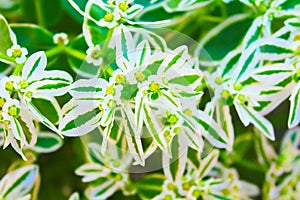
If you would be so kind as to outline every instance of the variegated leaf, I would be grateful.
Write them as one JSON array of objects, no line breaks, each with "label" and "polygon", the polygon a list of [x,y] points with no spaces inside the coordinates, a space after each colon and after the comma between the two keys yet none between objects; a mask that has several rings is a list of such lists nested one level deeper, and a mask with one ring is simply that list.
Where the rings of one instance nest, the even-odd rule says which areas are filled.
[{"label": "variegated leaf", "polygon": [[170,152],[172,157],[165,153],[163,153],[163,167],[164,173],[167,178],[170,182],[175,182],[180,181],[180,179],[183,175],[186,166],[187,160],[187,150],[186,141],[183,141],[183,138],[179,135],[174,136],[170,149],[171,148]]},{"label": "variegated leaf", "polygon": [[295,88],[292,94],[289,99],[290,101],[290,106],[288,122],[288,127],[291,128],[295,127],[299,124],[300,120],[300,88],[298,87],[296,88]]},{"label": "variegated leaf", "polygon": [[9,199],[17,199],[22,197],[28,193],[33,187],[38,176],[38,172],[39,170],[38,166],[34,165],[30,165],[23,167],[16,170],[7,174],[1,179],[0,184],[0,195],[2,198]]},{"label": "variegated leaf", "polygon": [[39,153],[50,153],[55,151],[59,149],[63,144],[63,142],[61,138],[55,134],[51,132],[40,132],[38,135],[37,140],[35,144],[31,149]]},{"label": "variegated leaf", "polygon": [[272,140],[276,139],[275,138],[274,128],[273,127],[271,123],[264,117],[259,113],[253,109],[244,105],[241,105],[238,101],[237,103],[235,100],[234,105],[239,114],[239,117],[243,116],[242,117],[244,122],[249,122],[243,124],[246,126],[250,123],[251,123],[258,129],[267,137]]},{"label": "variegated leaf", "polygon": [[98,122],[102,113],[100,108],[99,107],[99,102],[95,101],[96,102],[90,101],[86,102],[82,101],[80,105],[75,105],[76,107],[68,112],[62,119],[59,125],[59,130],[62,135],[64,135],[72,137],[80,136],[88,133],[93,130],[98,126]]}]

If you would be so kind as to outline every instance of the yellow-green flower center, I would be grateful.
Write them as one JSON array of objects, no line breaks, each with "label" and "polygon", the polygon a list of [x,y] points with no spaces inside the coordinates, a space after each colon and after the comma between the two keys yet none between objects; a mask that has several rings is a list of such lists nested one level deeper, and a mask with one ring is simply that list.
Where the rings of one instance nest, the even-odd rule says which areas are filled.
[{"label": "yellow-green flower center", "polygon": [[4,98],[0,97],[0,107],[1,109],[4,105],[6,101]]},{"label": "yellow-green flower center", "polygon": [[116,181],[121,181],[123,178],[124,177],[120,174],[117,174],[115,178]]},{"label": "yellow-green flower center", "polygon": [[170,125],[173,125],[177,123],[178,121],[178,117],[174,114],[170,114],[167,118],[166,122]]},{"label": "yellow-green flower center", "polygon": [[173,197],[169,194],[167,194],[164,198],[164,200],[173,200]]},{"label": "yellow-green flower center", "polygon": [[268,8],[267,7],[265,4],[266,3],[261,2],[261,3],[258,7],[258,12],[262,14],[266,12]]},{"label": "yellow-green flower center", "polygon": [[15,105],[11,105],[13,106],[9,106],[8,109],[8,115],[12,116],[13,117],[18,117],[18,116],[20,113],[20,108],[19,108]]},{"label": "yellow-green flower center", "polygon": [[119,6],[120,9],[124,12],[130,7],[125,3],[120,3]]},{"label": "yellow-green flower center", "polygon": [[121,84],[125,82],[126,78],[123,74],[120,74],[116,76],[115,81],[116,83]]},{"label": "yellow-green flower center", "polygon": [[195,190],[192,192],[192,196],[196,197],[197,198],[201,196],[201,191],[199,190]]},{"label": "yellow-green flower center", "polygon": [[296,74],[297,78],[300,78],[300,68],[298,69]]},{"label": "yellow-green flower center", "polygon": [[188,191],[191,187],[190,183],[186,182],[188,183],[184,183],[182,186],[184,190]]},{"label": "yellow-green flower center", "polygon": [[22,53],[21,49],[17,48],[15,48],[14,50],[13,48],[12,55],[12,56],[16,58],[21,56],[22,54]]},{"label": "yellow-green flower center", "polygon": [[32,91],[28,91],[24,94],[25,96],[25,97],[30,99],[33,95],[33,92]]},{"label": "yellow-green flower center", "polygon": [[175,191],[177,187],[172,183],[168,183],[167,187],[169,191],[170,190],[171,191]]},{"label": "yellow-green flower center", "polygon": [[114,85],[111,85],[107,87],[106,90],[106,94],[109,94],[114,95],[115,93],[115,89]]},{"label": "yellow-green flower center", "polygon": [[224,82],[223,81],[222,77],[218,77],[215,79],[215,83],[218,85],[220,85]]},{"label": "yellow-green flower center", "polygon": [[151,92],[156,92],[160,91],[160,85],[159,84],[155,82],[151,82],[149,85],[149,88]]},{"label": "yellow-green flower center", "polygon": [[295,53],[300,54],[300,45],[298,45],[296,50],[297,52]]},{"label": "yellow-green flower center", "polygon": [[178,134],[181,130],[181,128],[179,127],[175,127],[177,128],[173,128],[175,129],[173,130],[175,134]]},{"label": "yellow-green flower center", "polygon": [[239,94],[237,98],[238,98],[238,99],[243,105],[246,101],[246,99],[244,95],[243,94]]},{"label": "yellow-green flower center", "polygon": [[137,81],[140,82],[144,81],[146,77],[142,72],[136,72],[138,73],[134,73],[136,74],[134,75]]},{"label": "yellow-green flower center", "polygon": [[223,90],[221,94],[222,98],[227,99],[231,96],[229,91],[228,90],[224,90],[224,92]]},{"label": "yellow-green flower center", "polygon": [[21,88],[22,89],[26,89],[28,86],[28,82],[26,80],[22,80],[22,82],[21,80],[19,84]]},{"label": "yellow-green flower center", "polygon": [[101,56],[101,52],[99,50],[95,49],[93,51],[92,49],[91,56],[94,60],[95,60],[99,59]]},{"label": "yellow-green flower center", "polygon": [[11,81],[5,83],[5,88],[6,90],[11,92],[12,91],[14,90],[13,82]]},{"label": "yellow-green flower center", "polygon": [[240,91],[243,87],[244,86],[239,83],[235,83],[234,86],[233,86],[235,90]]},{"label": "yellow-green flower center", "polygon": [[108,107],[111,108],[115,108],[117,104],[115,100],[110,99],[107,104]]},{"label": "yellow-green flower center", "polygon": [[189,108],[188,108],[183,111],[185,115],[190,116],[192,116],[192,110]]},{"label": "yellow-green flower center", "polygon": [[108,13],[104,16],[104,20],[107,22],[112,22],[114,18],[114,17],[113,13]]},{"label": "yellow-green flower center", "polygon": [[300,34],[298,34],[294,36],[294,41],[300,41]]}]

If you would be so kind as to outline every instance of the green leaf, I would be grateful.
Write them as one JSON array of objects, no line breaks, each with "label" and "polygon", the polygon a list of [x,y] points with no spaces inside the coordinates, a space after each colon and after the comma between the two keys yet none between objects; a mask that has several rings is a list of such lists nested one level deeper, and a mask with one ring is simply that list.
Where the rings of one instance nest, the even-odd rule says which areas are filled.
[{"label": "green leaf", "polygon": [[[95,108],[95,109],[88,111],[85,113],[77,116],[75,117],[77,118],[73,119],[67,123],[65,125],[61,130],[62,130],[62,134],[67,134],[63,132],[65,132],[73,130],[84,125],[92,119],[96,117],[101,111],[99,108]],[[82,133],[76,133],[79,134],[84,134]]]},{"label": "green leaf", "polygon": [[274,128],[273,127],[271,123],[259,113],[253,109],[248,107],[240,104],[236,102],[234,104],[236,109],[238,112],[239,116],[243,115],[248,122],[250,122],[258,129],[267,137],[272,140],[276,139],[275,138]]},{"label": "green leaf", "polygon": [[188,116],[182,113],[178,112],[177,112],[186,122],[195,132],[200,132],[211,144],[219,148],[224,148],[231,149],[231,145],[229,141],[229,139],[223,129],[209,116],[204,112],[200,110],[197,110],[197,113],[193,113],[193,115],[192,116]]},{"label": "green leaf", "polygon": [[[95,77],[96,77],[99,71],[99,68],[93,65],[93,64],[86,63],[84,58],[84,60],[68,55],[68,61],[71,67],[75,72],[84,77],[90,77],[88,78]],[[85,56],[88,46],[83,35],[79,35],[70,43],[70,47],[75,50],[79,51],[81,54]]]},{"label": "green leaf", "polygon": [[6,51],[15,43],[17,42],[13,40],[15,40],[13,34],[10,29],[8,24],[5,18],[0,13],[0,40],[1,44],[0,47],[0,53],[6,55]]},{"label": "green leaf", "polygon": [[217,150],[212,150],[205,158],[200,161],[200,167],[198,173],[199,173],[198,175],[199,179],[204,178],[212,169],[216,164],[218,160],[219,155],[219,151]]},{"label": "green leaf", "polygon": [[186,11],[193,10],[198,8],[203,7],[212,2],[211,0],[196,0],[192,1],[184,0],[168,0],[164,6],[164,7],[168,12],[181,11]]},{"label": "green leaf", "polygon": [[57,109],[57,108],[50,100],[46,99],[37,98],[33,98],[31,102],[34,106],[37,110],[38,109],[41,114],[48,119],[51,123],[56,124],[59,122],[60,118],[59,112]]},{"label": "green leaf", "polygon": [[244,49],[248,48],[251,44],[260,38],[262,34],[264,26],[262,25],[263,23],[263,18],[261,17],[259,17],[254,20],[245,37],[243,43],[243,49]]},{"label": "green leaf", "polygon": [[62,146],[63,142],[61,138],[55,134],[54,134],[50,132],[42,132],[38,134],[37,142],[36,142],[35,146],[31,148],[33,150],[39,153],[49,153],[53,152],[57,150]]},{"label": "green leaf", "polygon": [[172,141],[170,145],[171,158],[168,154],[164,153],[163,156],[163,167],[164,173],[168,180],[174,182],[175,182],[179,181],[181,177],[182,177],[186,166],[187,160],[187,147],[181,136],[175,135],[172,140]]},{"label": "green leaf", "polygon": [[225,57],[230,51],[234,49],[239,45],[251,24],[253,19],[249,19],[247,15],[236,15],[229,18],[221,24],[216,27],[209,32],[207,34],[202,40],[197,51],[197,54],[201,62],[207,63],[211,64],[211,60],[218,61]]},{"label": "green leaf", "polygon": [[[83,22],[83,16],[78,13],[72,6],[68,1],[69,0],[61,0],[61,3],[64,9],[71,17],[77,21],[82,24]],[[79,7],[82,10],[84,10],[85,6],[88,1],[89,0],[73,0]]]},{"label": "green leaf", "polygon": [[60,0],[50,0],[52,1],[46,0],[38,0],[40,1],[32,0],[21,0],[21,4],[24,18],[29,21],[33,21],[36,22],[41,25],[44,26],[48,27],[56,25],[61,18],[63,13],[62,12],[62,8]]},{"label": "green leaf", "polygon": [[3,190],[0,191],[0,196],[6,199],[19,199],[17,198],[22,197],[26,194],[32,189],[35,182],[38,176],[38,166],[34,165],[29,165],[24,167],[23,167],[16,170],[5,175],[0,182],[0,186]]},{"label": "green leaf", "polygon": [[236,51],[232,51],[232,53],[230,53],[225,57],[223,62],[220,64],[221,72],[221,77],[223,78],[229,76],[234,69],[234,68],[238,62],[241,56],[241,52],[238,50]]},{"label": "green leaf", "polygon": [[194,74],[196,75],[188,75],[177,77],[174,78],[169,80],[168,83],[175,84],[177,84],[185,86],[189,86],[189,85],[194,83],[194,82],[200,78],[200,75]]},{"label": "green leaf", "polygon": [[125,124],[124,125],[124,131],[127,142],[128,147],[131,154],[137,163],[143,166],[145,165],[145,158],[141,137],[141,132],[140,128],[138,131],[137,129],[134,122],[134,115],[130,109],[131,108],[127,108],[127,109],[123,111],[123,116]]},{"label": "green leaf", "polygon": [[299,1],[297,0],[288,0],[284,1],[281,5],[280,3],[280,8],[283,10],[289,10],[293,9],[297,6],[299,6]]},{"label": "green leaf", "polygon": [[300,89],[299,89],[292,93],[292,94],[289,100],[290,100],[290,108],[288,122],[288,127],[291,128],[292,128],[298,125],[300,121]]},{"label": "green leaf", "polygon": [[10,67],[10,66],[11,65],[3,62],[0,62],[0,73],[5,73],[7,69],[8,71]]},{"label": "green leaf", "polygon": [[161,149],[167,151],[167,143],[161,132],[162,132],[160,127],[158,123],[155,119],[156,118],[151,115],[151,111],[149,107],[145,104],[144,103],[143,110],[144,108],[145,119],[145,123],[149,132],[150,133],[157,144]]},{"label": "green leaf", "polygon": [[162,186],[165,180],[165,176],[161,174],[157,174],[153,173],[154,174],[149,174],[143,177],[136,182],[135,183],[134,185],[137,189],[137,194],[143,199],[152,199],[156,196],[162,192]]},{"label": "green leaf", "polygon": [[25,137],[27,144],[31,144],[31,142],[33,138],[32,134],[34,133],[31,133],[29,128],[24,120],[20,117],[17,118],[19,119],[17,119],[21,127],[23,133]]},{"label": "green leaf", "polygon": [[138,90],[138,88],[136,84],[131,85],[129,83],[128,85],[124,85],[124,86],[121,92],[121,98],[126,99],[124,100],[129,100],[133,99],[137,94]]},{"label": "green leaf", "polygon": [[[165,10],[162,6],[155,6],[151,7],[147,8],[149,9],[144,9],[139,15],[137,19],[139,21],[149,21],[151,22],[160,21],[172,19],[176,20],[176,18],[180,18],[184,13],[185,12],[176,12],[170,13]],[[158,12],[159,14],[159,15],[157,14]]]},{"label": "green leaf", "polygon": [[[89,46],[93,45],[102,44],[107,39],[107,34],[109,29],[107,27],[103,27],[98,25],[93,21],[89,19],[86,18],[84,21],[83,28],[84,26],[84,34],[86,41]],[[106,11],[104,10],[98,5],[92,1],[91,1],[87,3],[86,7],[85,12],[90,15],[91,18],[97,21],[98,21],[104,17],[106,13]]]},{"label": "green leaf", "polygon": [[47,30],[40,26],[33,24],[11,24],[11,29],[15,32],[16,36],[18,39],[18,44],[23,47],[27,48],[29,52],[29,54],[42,50],[48,50],[56,46],[53,39],[53,34]]}]

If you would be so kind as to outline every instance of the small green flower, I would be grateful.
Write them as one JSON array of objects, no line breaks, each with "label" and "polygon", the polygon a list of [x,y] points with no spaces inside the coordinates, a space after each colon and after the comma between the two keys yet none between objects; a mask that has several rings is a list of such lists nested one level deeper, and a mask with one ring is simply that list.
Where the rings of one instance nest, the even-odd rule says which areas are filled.
[{"label": "small green flower", "polygon": [[14,88],[13,82],[11,81],[7,82],[5,84],[5,89],[10,92],[13,92]]},{"label": "small green flower", "polygon": [[119,5],[119,8],[124,12],[126,12],[129,7],[129,5],[123,2],[124,3],[120,3]]},{"label": "small green flower", "polygon": [[138,73],[134,73],[136,74],[134,75],[137,81],[140,82],[144,81],[146,77],[142,72],[136,72]]},{"label": "small green flower", "polygon": [[27,81],[25,80],[23,80],[19,82],[19,85],[21,89],[26,89],[28,86],[29,85]]},{"label": "small green flower", "polygon": [[110,12],[108,13],[104,16],[104,20],[107,22],[112,22],[114,18],[114,17],[113,13]]},{"label": "small green flower", "polygon": [[113,84],[109,86],[106,88],[106,94],[114,95],[115,93],[115,88]]},{"label": "small green flower", "polygon": [[216,79],[214,80],[217,85],[220,85],[224,82],[223,81],[222,77],[216,77]]},{"label": "small green flower", "polygon": [[117,102],[114,100],[110,99],[107,104],[108,107],[111,108],[115,108],[117,106]]},{"label": "small green flower", "polygon": [[149,88],[151,92],[153,92],[158,93],[160,90],[160,85],[156,82],[152,82],[149,84]]},{"label": "small green flower", "polygon": [[117,84],[121,84],[125,83],[126,79],[126,77],[122,74],[118,74],[115,79],[115,81]]},{"label": "small green flower", "polygon": [[8,109],[8,115],[9,115],[15,118],[19,116],[20,112],[20,108],[15,105],[11,105],[13,106],[9,106]]},{"label": "small green flower", "polygon": [[0,108],[4,108],[3,107],[6,101],[4,98],[0,97]]}]

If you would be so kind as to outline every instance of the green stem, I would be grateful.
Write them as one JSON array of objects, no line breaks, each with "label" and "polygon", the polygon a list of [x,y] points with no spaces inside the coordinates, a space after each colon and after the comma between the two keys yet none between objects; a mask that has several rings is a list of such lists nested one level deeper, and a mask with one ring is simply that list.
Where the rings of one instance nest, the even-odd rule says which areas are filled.
[{"label": "green stem", "polygon": [[41,182],[41,178],[40,174],[39,174],[36,181],[33,189],[32,198],[30,199],[35,200],[39,199],[38,198],[38,195],[40,187]]},{"label": "green stem", "polygon": [[47,57],[51,57],[58,54],[62,52],[62,48],[59,46],[57,47],[56,47],[45,52]]},{"label": "green stem", "polygon": [[221,0],[222,1],[218,1],[218,4],[221,11],[221,14],[223,18],[223,20],[227,18],[227,9],[224,2]]},{"label": "green stem", "polygon": [[0,59],[2,59],[6,61],[15,63],[15,59],[4,54],[0,53]]},{"label": "green stem", "polygon": [[16,64],[16,66],[13,72],[13,75],[18,76],[20,75],[24,65],[22,64]]},{"label": "green stem", "polygon": [[[105,43],[104,43],[102,48],[101,50],[101,54],[105,54],[105,52],[107,49],[111,38],[114,30],[114,28],[110,29],[109,30],[106,37]],[[105,72],[111,76],[112,76],[113,70],[109,65],[107,68],[106,64],[107,65],[107,63],[105,63],[105,59],[103,63],[102,61],[102,64],[99,66],[100,70],[99,72],[101,72],[102,69],[106,71]]]},{"label": "green stem", "polygon": [[224,21],[224,18],[220,17],[212,16],[207,15],[209,16],[203,15],[205,16],[201,16],[201,21],[211,22],[215,22],[220,23]]},{"label": "green stem", "polygon": [[43,17],[43,13],[41,7],[42,9],[41,1],[39,0],[35,0],[34,3],[34,7],[35,5],[36,12],[38,23],[40,26],[45,26],[44,20]]},{"label": "green stem", "polygon": [[113,28],[109,29],[109,30],[107,34],[106,39],[101,51],[103,53],[106,51],[109,43],[114,30],[114,28]]},{"label": "green stem", "polygon": [[81,52],[76,50],[69,47],[64,46],[63,49],[64,52],[69,55],[84,61],[85,59],[86,61],[86,54],[85,54]]}]

